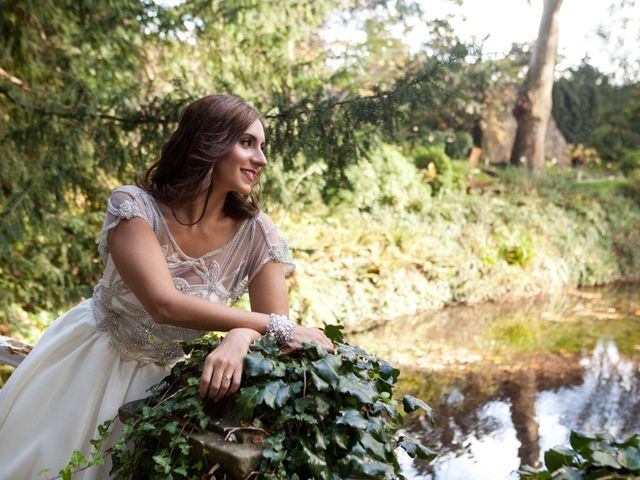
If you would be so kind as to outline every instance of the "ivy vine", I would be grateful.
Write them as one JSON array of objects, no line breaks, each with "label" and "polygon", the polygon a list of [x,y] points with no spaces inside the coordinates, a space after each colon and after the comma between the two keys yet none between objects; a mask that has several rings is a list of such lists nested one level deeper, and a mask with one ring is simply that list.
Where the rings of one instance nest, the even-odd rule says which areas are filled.
[{"label": "ivy vine", "polygon": [[627,480],[640,478],[640,434],[636,433],[626,440],[618,441],[606,433],[589,433],[572,431],[570,437],[571,448],[556,447],[544,452],[544,462],[546,469],[538,470],[528,466],[522,467],[519,471],[521,480],[549,480],[553,479],[580,480]]},{"label": "ivy vine", "polygon": [[[432,460],[436,455],[423,445],[401,433],[403,418],[397,401],[392,398],[399,372],[396,367],[356,346],[344,342],[340,327],[327,326],[324,331],[334,342],[335,352],[331,353],[313,344],[304,344],[301,349],[284,352],[270,339],[264,338],[254,343],[245,360],[242,386],[235,397],[235,414],[246,428],[264,433],[262,458],[259,469],[251,477],[272,480],[335,479],[402,479],[396,450],[401,447],[412,457]],[[154,479],[209,479],[224,478],[215,465],[209,465],[204,452],[194,452],[188,441],[189,435],[204,431],[211,421],[204,401],[198,396],[198,382],[204,358],[220,341],[217,336],[199,338],[186,346],[188,354],[185,360],[177,364],[166,378],[152,390],[138,416],[125,421],[122,437],[108,450],[113,462],[112,476],[121,479],[149,478]],[[404,413],[420,409],[431,417],[431,408],[419,399],[407,395],[402,400]],[[77,453],[73,467],[78,467]],[[105,428],[101,428],[103,441]]]}]

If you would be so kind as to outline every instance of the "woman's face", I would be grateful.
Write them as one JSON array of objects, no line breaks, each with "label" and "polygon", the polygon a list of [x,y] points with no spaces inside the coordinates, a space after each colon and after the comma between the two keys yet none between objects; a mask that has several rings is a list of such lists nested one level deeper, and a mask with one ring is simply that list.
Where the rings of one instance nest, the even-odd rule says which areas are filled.
[{"label": "woman's face", "polygon": [[259,171],[268,164],[263,152],[265,141],[264,129],[260,120],[256,120],[241,136],[228,155],[224,158],[217,161],[214,170],[214,186],[215,190],[223,189],[227,191],[233,191],[247,196],[251,191],[252,184],[257,177]]}]

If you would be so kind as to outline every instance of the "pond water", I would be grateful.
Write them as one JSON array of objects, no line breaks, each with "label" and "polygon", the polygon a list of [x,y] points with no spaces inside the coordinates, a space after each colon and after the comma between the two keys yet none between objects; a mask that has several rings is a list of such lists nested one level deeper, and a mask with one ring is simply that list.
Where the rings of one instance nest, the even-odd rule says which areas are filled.
[{"label": "pond water", "polygon": [[407,431],[440,454],[430,465],[401,455],[404,474],[411,479],[454,480],[487,480],[518,479],[517,470],[522,464],[539,465],[545,450],[560,444],[568,445],[570,430],[607,431],[620,439],[640,430],[640,284],[627,284],[595,289],[573,290],[549,297],[469,307],[456,307],[415,316],[395,319],[348,336],[348,340],[391,361],[401,369],[400,390],[426,400],[434,409],[434,422],[413,413],[406,418]]}]

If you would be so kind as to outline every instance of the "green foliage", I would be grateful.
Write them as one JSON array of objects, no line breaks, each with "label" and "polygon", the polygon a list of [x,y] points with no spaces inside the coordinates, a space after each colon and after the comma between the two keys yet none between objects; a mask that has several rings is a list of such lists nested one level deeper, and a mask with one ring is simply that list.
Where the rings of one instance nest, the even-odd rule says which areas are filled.
[{"label": "green foliage", "polygon": [[195,453],[186,438],[192,433],[201,431],[206,428],[210,421],[205,409],[205,403],[199,396],[199,378],[206,355],[219,344],[219,340],[215,335],[195,340],[188,349],[189,355],[186,360],[177,364],[166,378],[153,389],[141,411],[139,418],[132,417],[124,424],[122,437],[117,441],[110,451],[113,466],[111,474],[121,479],[134,479],[141,478],[158,479],[187,478],[200,479],[206,464],[205,452]]},{"label": "green foliage", "polygon": [[[264,479],[290,479],[295,472],[296,478],[317,479],[350,478],[402,478],[396,454],[397,447],[403,447],[410,456],[432,460],[436,455],[415,440],[398,434],[404,419],[392,397],[399,373],[392,365],[352,345],[340,342],[343,336],[339,327],[327,326],[326,332],[336,343],[336,353],[330,353],[312,344],[305,344],[303,349],[281,356],[277,344],[266,338],[255,342],[245,360],[242,385],[235,400],[235,413],[248,427],[265,431],[263,456],[259,473]],[[219,344],[219,339],[213,337],[199,339],[186,346],[189,356],[173,368],[169,376],[151,392],[138,418],[128,420],[123,429],[123,435],[110,452],[113,460],[112,475],[122,479],[148,478],[153,479],[184,478],[198,480],[208,468],[205,456],[192,451],[188,438],[192,433],[205,429],[210,421],[206,411],[206,402],[198,397],[199,375],[205,356]],[[432,409],[421,400],[406,395],[402,402],[407,413],[422,408],[430,417]],[[81,465],[75,455],[68,466],[69,472]]]},{"label": "green foliage", "polygon": [[353,327],[368,318],[391,318],[423,308],[437,308],[456,302],[494,301],[506,295],[553,291],[564,286],[587,286],[640,277],[640,212],[634,199],[629,194],[631,179],[589,178],[589,171],[579,183],[573,170],[549,170],[544,176],[534,177],[518,169],[496,170],[489,176],[463,162],[453,161],[452,165],[468,183],[470,191],[444,189],[419,211],[399,211],[391,206],[360,210],[343,204],[336,209],[292,211],[278,222],[294,250],[298,272],[290,285],[291,312],[294,318],[303,318],[310,323],[339,322]]},{"label": "green foliage", "polygon": [[425,178],[420,173],[409,159],[405,157],[395,148],[387,144],[381,144],[357,163],[346,168],[346,176],[350,185],[350,189],[341,189],[336,192],[332,204],[336,207],[356,208],[363,211],[369,211],[389,206],[397,210],[421,211],[424,206],[429,204],[430,188]]},{"label": "green foliage", "polygon": [[465,131],[439,130],[424,131],[420,130],[409,139],[413,149],[423,147],[441,147],[447,155],[452,159],[466,159],[470,150],[473,145],[473,138],[470,133]]},{"label": "green foliage", "polygon": [[636,170],[640,170],[640,149],[633,150],[626,150],[624,153],[620,162],[620,168],[627,176],[631,173]]},{"label": "green foliage", "polygon": [[[274,176],[264,183],[267,200],[288,207],[298,200],[318,202],[349,186],[345,171],[375,145],[373,138],[393,139],[404,134],[408,112],[434,104],[439,97],[453,103],[446,76],[457,69],[468,50],[456,40],[431,44],[429,60],[414,62],[407,76],[404,67],[407,57],[391,71],[386,63],[369,85],[359,80],[365,59],[373,53],[395,57],[404,49],[388,28],[420,12],[411,1],[347,3],[335,0],[272,3],[192,0],[173,5],[144,0],[118,0],[103,6],[87,1],[27,4],[4,1],[0,18],[0,135],[4,160],[0,166],[0,313],[4,321],[15,304],[28,311],[58,310],[90,294],[102,270],[94,248],[110,189],[122,183],[131,183],[136,171],[143,170],[154,160],[176,124],[180,111],[190,100],[213,91],[241,94],[266,115],[270,126],[268,154]],[[328,49],[316,32],[336,13],[365,17],[367,40],[360,47],[345,53],[343,63],[336,71],[328,67]],[[395,45],[387,55],[388,41]]]},{"label": "green foliage", "polygon": [[564,77],[555,82],[553,94],[553,115],[560,130],[570,143],[581,143],[590,147],[595,147],[602,158],[608,161],[619,161],[626,150],[640,148],[640,83],[630,83],[623,85],[611,84],[608,77],[584,61],[578,68],[569,70]]},{"label": "green foliage", "polygon": [[469,151],[473,146],[473,138],[470,133],[457,131],[447,138],[447,141],[445,145],[445,151],[452,159],[465,159],[468,157]]},{"label": "green foliage", "polygon": [[434,145],[436,146],[419,147],[414,150],[413,155],[414,161],[417,168],[426,170],[427,178],[429,178],[434,192],[438,192],[442,189],[450,189],[453,183],[452,162],[450,158],[446,153],[442,145]]},{"label": "green foliage", "polygon": [[557,80],[553,86],[553,116],[559,129],[569,143],[590,143],[593,132],[596,125],[599,105],[599,85],[607,79],[603,74],[583,60],[582,64],[577,69],[570,69],[567,75]]},{"label": "green foliage", "polygon": [[44,475],[47,480],[54,480],[58,479],[65,480],[71,480],[74,474],[90,468],[95,465],[104,465],[103,446],[110,436],[111,432],[110,427],[116,419],[111,419],[98,426],[98,437],[94,439],[90,440],[91,448],[91,452],[89,457],[80,451],[74,450],[68,464],[58,472],[57,476],[50,478],[46,475],[49,471],[47,468],[39,472],[39,475]]},{"label": "green foliage", "polygon": [[617,441],[608,434],[601,433],[591,434],[572,431],[570,438],[571,449],[562,447],[556,447],[545,452],[544,459],[546,470],[538,471],[530,467],[522,468],[519,472],[521,480],[536,480],[565,479],[569,480],[624,479],[638,478],[640,474],[640,434],[636,434],[623,441]]},{"label": "green foliage", "polygon": [[[396,402],[391,399],[399,371],[387,363],[350,344],[338,343],[335,355],[310,344],[305,345],[303,352],[285,357],[273,356],[274,347],[268,340],[257,343],[245,370],[246,382],[251,386],[243,388],[238,397],[236,407],[239,418],[272,431],[266,441],[261,470],[265,478],[288,479],[293,471],[301,478],[402,478],[394,449],[401,445],[413,456],[431,459],[435,456],[416,442],[396,435],[402,423],[402,417],[396,409]],[[430,408],[418,399],[404,399],[406,412],[422,407],[430,415]]]},{"label": "green foliage", "polygon": [[500,244],[498,250],[498,256],[511,265],[518,265],[522,267],[526,267],[530,263],[533,251],[533,247],[531,237],[526,233],[516,232],[518,233],[511,233],[507,236],[500,237]]}]

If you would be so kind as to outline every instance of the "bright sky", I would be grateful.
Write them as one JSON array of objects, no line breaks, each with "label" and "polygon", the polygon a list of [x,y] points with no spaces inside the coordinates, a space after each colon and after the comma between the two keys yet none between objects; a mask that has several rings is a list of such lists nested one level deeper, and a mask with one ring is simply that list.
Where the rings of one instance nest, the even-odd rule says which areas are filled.
[{"label": "bright sky", "polygon": [[[474,37],[481,39],[488,35],[484,49],[485,53],[507,53],[512,43],[530,42],[536,39],[543,6],[543,0],[464,0],[463,5],[458,6],[446,0],[421,0],[422,7],[428,18],[441,18],[449,14],[455,15],[451,21],[455,32],[464,40]],[[559,69],[578,65],[585,54],[589,55],[592,63],[605,72],[612,72],[615,68],[611,63],[607,45],[596,35],[599,25],[610,20],[609,6],[612,2],[608,0],[563,0],[560,12],[560,26],[559,55],[563,57],[558,65]],[[640,27],[640,15],[638,11],[632,12],[633,21],[626,27],[625,46],[616,48],[619,54],[622,49],[637,58],[637,53],[640,48],[637,38]],[[421,37],[421,31],[417,28],[410,38],[412,43]]]}]

